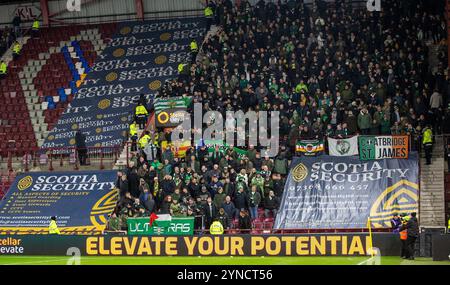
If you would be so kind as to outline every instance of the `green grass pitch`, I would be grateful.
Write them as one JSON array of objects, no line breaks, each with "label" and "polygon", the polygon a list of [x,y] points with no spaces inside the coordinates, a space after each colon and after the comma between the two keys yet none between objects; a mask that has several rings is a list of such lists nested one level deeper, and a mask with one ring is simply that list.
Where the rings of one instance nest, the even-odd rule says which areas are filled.
[{"label": "green grass pitch", "polygon": [[[231,256],[223,257],[108,257],[82,256],[80,259],[80,265],[368,265],[370,257],[229,257]],[[0,265],[66,265],[71,257],[63,256],[6,256],[4,255],[0,257]],[[413,261],[408,260],[404,260],[398,257],[387,256],[380,259],[380,265],[450,265],[450,261],[433,262],[431,258],[417,258]]]}]

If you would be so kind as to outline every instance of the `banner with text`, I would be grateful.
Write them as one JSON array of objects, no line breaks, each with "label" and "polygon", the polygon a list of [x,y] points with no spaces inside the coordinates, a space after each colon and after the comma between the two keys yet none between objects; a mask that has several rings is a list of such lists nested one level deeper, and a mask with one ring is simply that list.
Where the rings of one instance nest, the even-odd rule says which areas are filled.
[{"label": "banner with text", "polygon": [[131,218],[127,219],[128,231],[128,235],[193,235],[194,231],[194,217],[172,217],[170,221],[166,224],[162,223],[158,223],[158,220],[153,222],[151,227],[149,223],[150,219],[149,217],[143,217],[141,218]]},{"label": "banner with text", "polygon": [[100,234],[106,225],[108,217],[115,207],[118,197],[118,191],[113,189],[116,178],[116,171],[81,171],[77,172],[55,172],[51,173],[37,172],[24,174],[17,176],[5,198],[0,203],[0,233],[22,233],[47,234],[51,216],[57,216],[57,224],[62,234]]},{"label": "banner with text", "polygon": [[408,159],[409,149],[409,136],[395,135],[393,136],[359,136],[358,140],[360,159],[363,160],[368,160],[389,158],[404,159]]},{"label": "banner with text", "polygon": [[319,157],[295,157],[291,165],[291,170],[288,177],[274,228],[279,229],[313,229],[320,228],[333,229],[356,228],[367,228],[367,218],[370,217],[374,228],[391,228],[390,220],[395,212],[400,213],[418,212],[418,154],[412,152],[409,159],[388,159],[369,161],[363,161],[354,156],[340,157],[324,155]]},{"label": "banner with text", "polygon": [[[75,248],[79,249],[82,256],[361,256],[368,255],[370,246],[378,248],[381,253],[388,256],[398,254],[399,248],[399,241],[398,234],[384,233],[373,233],[372,242],[368,233],[305,234],[300,235],[290,234],[276,234],[258,235],[252,234],[228,235],[162,236],[123,236],[117,235],[95,236],[67,236],[47,235],[43,236],[19,235],[0,236],[0,253],[6,255],[10,254],[17,255],[42,255],[67,256],[68,264],[73,257],[71,249]],[[80,262],[83,264],[83,257]]]},{"label": "banner with text", "polygon": [[44,148],[61,147],[75,145],[75,134],[78,129],[87,135],[86,142],[88,146],[115,146],[121,144],[126,136],[128,126],[134,115],[133,110],[136,105],[141,94],[145,96],[148,104],[152,104],[157,91],[166,81],[178,77],[177,65],[190,60],[190,54],[189,43],[194,39],[201,43],[206,31],[204,18],[188,18],[184,19],[161,20],[125,23],[119,25],[117,34],[113,35],[111,41],[103,52],[99,56],[92,69],[79,89],[74,99],[69,105],[47,137],[43,145]]}]

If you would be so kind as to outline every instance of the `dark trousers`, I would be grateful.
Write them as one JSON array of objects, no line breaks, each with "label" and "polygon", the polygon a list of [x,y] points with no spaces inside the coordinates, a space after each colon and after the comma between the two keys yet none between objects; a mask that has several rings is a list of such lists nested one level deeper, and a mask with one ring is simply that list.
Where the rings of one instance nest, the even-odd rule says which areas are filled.
[{"label": "dark trousers", "polygon": [[137,137],[138,139],[137,135],[135,135],[131,137],[132,142],[131,147],[131,151],[137,151]]},{"label": "dark trousers", "polygon": [[425,144],[424,147],[426,162],[427,165],[431,164],[432,152],[432,144]]},{"label": "dark trousers", "polygon": [[407,243],[407,258],[414,258],[415,248],[415,243],[417,238],[415,237],[408,236],[406,241]]},{"label": "dark trousers", "polygon": [[198,51],[191,51],[191,62],[192,64],[196,63],[196,59],[197,57]]},{"label": "dark trousers", "polygon": [[20,54],[14,53],[13,54],[13,60],[15,60],[19,58]]},{"label": "dark trousers", "polygon": [[147,116],[143,115],[137,115],[136,118],[136,122],[138,123],[140,131],[141,129],[142,131],[145,127],[145,125],[147,121]]},{"label": "dark trousers", "polygon": [[401,257],[407,257],[408,255],[408,253],[407,240],[401,240]]},{"label": "dark trousers", "polygon": [[80,165],[86,165],[87,153],[87,149],[78,149],[78,156]]}]

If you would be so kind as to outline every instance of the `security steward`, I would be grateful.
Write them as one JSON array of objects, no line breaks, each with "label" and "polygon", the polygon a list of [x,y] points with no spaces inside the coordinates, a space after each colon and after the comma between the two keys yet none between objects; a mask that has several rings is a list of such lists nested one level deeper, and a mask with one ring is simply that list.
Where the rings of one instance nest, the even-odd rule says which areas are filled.
[{"label": "security steward", "polygon": [[137,141],[138,137],[137,130],[137,125],[135,120],[134,119],[131,125],[130,123],[129,130],[129,134],[132,142],[131,147],[131,151],[137,151]]},{"label": "security steward", "polygon": [[136,121],[139,125],[139,129],[141,129],[141,130],[145,128],[145,123],[146,125],[148,115],[148,111],[145,106],[141,103],[138,103],[138,104],[135,110],[135,119]]},{"label": "security steward", "polygon": [[205,7],[204,11],[204,15],[207,20],[207,30],[208,32],[213,22],[214,16],[214,12],[213,8],[209,5]]},{"label": "security steward", "polygon": [[195,39],[193,39],[190,44],[190,50],[192,58],[191,59],[191,63],[194,64],[196,60],[199,49],[198,51],[198,45]]},{"label": "security steward", "polygon": [[55,234],[59,235],[60,233],[60,232],[57,225],[56,221],[56,217],[52,215],[49,227],[49,234]]},{"label": "security steward", "polygon": [[20,43],[17,41],[16,41],[13,46],[13,59],[16,60],[20,55],[22,47]]},{"label": "security steward", "polygon": [[32,36],[34,37],[38,37],[39,35],[40,23],[38,19],[36,17],[33,22],[32,29]]},{"label": "security steward", "polygon": [[428,125],[423,129],[422,143],[424,151],[425,151],[426,165],[430,165],[431,163],[432,153],[433,139],[433,135],[432,130],[430,125]]},{"label": "security steward", "polygon": [[187,80],[189,77],[188,72],[189,74],[189,71],[188,64],[184,63],[181,63],[178,65],[179,81],[187,81]]},{"label": "security steward", "polygon": [[146,131],[144,135],[145,136],[142,136],[139,140],[139,147],[142,149],[144,149],[147,144],[148,144],[150,140],[151,142],[150,132],[148,131]]},{"label": "security steward", "polygon": [[4,61],[0,61],[0,80],[1,80],[6,77],[7,73],[7,65]]},{"label": "security steward", "polygon": [[211,224],[210,229],[210,234],[215,235],[220,235],[224,233],[224,229],[222,223],[219,221],[215,221]]},{"label": "security steward", "polygon": [[403,214],[401,219],[402,221],[402,225],[400,229],[399,234],[401,242],[401,258],[406,259],[408,254],[407,241],[407,232],[406,225],[409,218],[409,216],[404,215]]}]

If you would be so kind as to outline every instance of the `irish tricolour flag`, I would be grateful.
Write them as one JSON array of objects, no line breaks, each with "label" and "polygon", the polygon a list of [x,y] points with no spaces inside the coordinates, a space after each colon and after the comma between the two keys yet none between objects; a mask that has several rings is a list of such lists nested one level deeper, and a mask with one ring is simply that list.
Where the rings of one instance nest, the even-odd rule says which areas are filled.
[{"label": "irish tricolour flag", "polygon": [[409,136],[397,136],[358,136],[359,155],[361,160],[368,160],[389,158],[404,159],[408,159],[409,149]]}]

